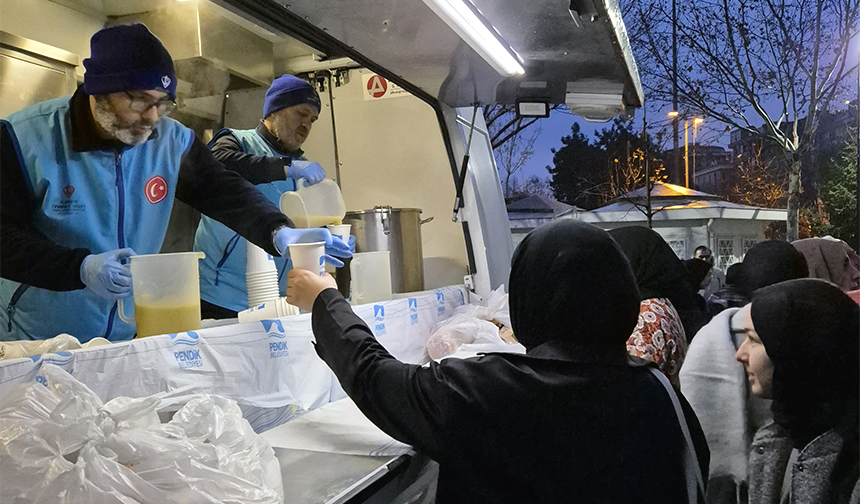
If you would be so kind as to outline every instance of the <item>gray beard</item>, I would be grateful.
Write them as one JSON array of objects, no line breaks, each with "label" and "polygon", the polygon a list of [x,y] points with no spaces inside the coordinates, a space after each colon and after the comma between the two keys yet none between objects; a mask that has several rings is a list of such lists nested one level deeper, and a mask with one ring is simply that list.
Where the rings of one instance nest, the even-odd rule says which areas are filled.
[{"label": "gray beard", "polygon": [[301,147],[292,148],[291,146],[286,145],[282,138],[288,138],[289,134],[293,133],[289,127],[283,119],[279,117],[274,120],[273,123],[274,134],[278,139],[281,149],[285,152],[292,152],[297,150]]},{"label": "gray beard", "polygon": [[116,115],[110,110],[109,106],[104,99],[100,97],[96,97],[93,115],[95,121],[100,128],[124,144],[132,146],[139,145],[147,141],[152,131],[140,135],[135,134],[131,128],[119,128],[117,125],[118,119]]}]

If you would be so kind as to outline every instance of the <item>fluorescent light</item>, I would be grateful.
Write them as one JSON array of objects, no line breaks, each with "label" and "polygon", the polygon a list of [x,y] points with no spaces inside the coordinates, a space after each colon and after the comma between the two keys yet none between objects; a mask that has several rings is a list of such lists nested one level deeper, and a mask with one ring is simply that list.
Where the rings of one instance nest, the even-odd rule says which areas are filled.
[{"label": "fluorescent light", "polygon": [[524,74],[524,70],[520,63],[490,30],[464,2],[469,0],[423,0],[435,13],[500,74],[507,77]]}]

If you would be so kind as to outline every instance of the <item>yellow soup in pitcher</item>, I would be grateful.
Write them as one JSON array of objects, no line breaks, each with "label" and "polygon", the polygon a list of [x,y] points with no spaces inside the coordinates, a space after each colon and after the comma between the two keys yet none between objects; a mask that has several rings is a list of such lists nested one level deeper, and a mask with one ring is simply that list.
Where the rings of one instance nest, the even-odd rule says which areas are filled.
[{"label": "yellow soup in pitcher", "polygon": [[137,328],[137,338],[158,335],[182,332],[201,329],[201,316],[199,300],[195,302],[183,305],[171,304],[141,304],[135,303],[135,317]]}]

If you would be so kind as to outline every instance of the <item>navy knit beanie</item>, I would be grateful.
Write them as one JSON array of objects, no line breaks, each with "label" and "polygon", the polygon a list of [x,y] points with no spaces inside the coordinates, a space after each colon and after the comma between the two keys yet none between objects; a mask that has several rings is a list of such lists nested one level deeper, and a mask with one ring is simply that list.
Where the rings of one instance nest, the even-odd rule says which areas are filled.
[{"label": "navy knit beanie", "polygon": [[110,27],[96,32],[91,39],[91,56],[83,61],[85,68],[83,91],[89,95],[101,95],[132,90],[157,90],[165,92],[175,100],[177,81],[172,58],[160,40],[156,37],[142,24],[133,24]]},{"label": "navy knit beanie", "polygon": [[293,106],[305,103],[310,105],[316,108],[318,113],[321,109],[321,105],[319,96],[313,86],[307,82],[297,77],[290,75],[283,75],[273,81],[266,93],[264,105],[263,118],[267,118],[270,115],[280,110]]}]

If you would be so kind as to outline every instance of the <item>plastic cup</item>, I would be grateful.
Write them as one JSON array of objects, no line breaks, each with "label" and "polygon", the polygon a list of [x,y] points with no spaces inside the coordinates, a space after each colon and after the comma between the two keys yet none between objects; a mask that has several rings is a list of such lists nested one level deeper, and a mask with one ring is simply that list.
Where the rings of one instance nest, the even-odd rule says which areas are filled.
[{"label": "plastic cup", "polygon": [[269,296],[278,294],[271,294],[268,296],[261,296],[258,298],[249,298],[249,306],[257,306],[268,302],[276,298]]},{"label": "plastic cup", "polygon": [[289,245],[291,259],[293,264],[293,268],[307,270],[323,276],[325,272],[324,265],[324,258],[325,242],[314,242],[312,243],[298,243]]},{"label": "plastic cup", "polygon": [[251,243],[247,243],[247,250],[246,273],[270,272],[271,271],[277,275],[277,268],[273,259],[272,256],[259,247]]},{"label": "plastic cup", "polygon": [[254,245],[249,243],[248,246],[246,270],[246,285],[248,306],[255,306],[262,303],[279,297],[280,293],[278,283],[278,274],[276,266],[271,256],[260,248]]},{"label": "plastic cup", "polygon": [[246,273],[246,281],[251,281],[259,283],[278,283],[278,276],[276,272],[261,272],[257,273]]},{"label": "plastic cup", "polygon": [[280,318],[299,314],[299,309],[296,307],[287,303],[285,298],[277,298],[265,302],[238,313],[238,319],[239,323],[245,323],[268,319]]},{"label": "plastic cup", "polygon": [[278,286],[277,276],[273,278],[252,278],[246,279],[246,283],[250,286],[251,285],[261,287]]},{"label": "plastic cup", "polygon": [[346,243],[347,243],[350,235],[351,224],[335,225],[331,224],[326,226],[332,235],[338,237]]},{"label": "plastic cup", "polygon": [[110,341],[104,338],[100,337],[95,337],[87,342],[82,344],[82,348],[90,348],[109,345],[112,343]]}]

